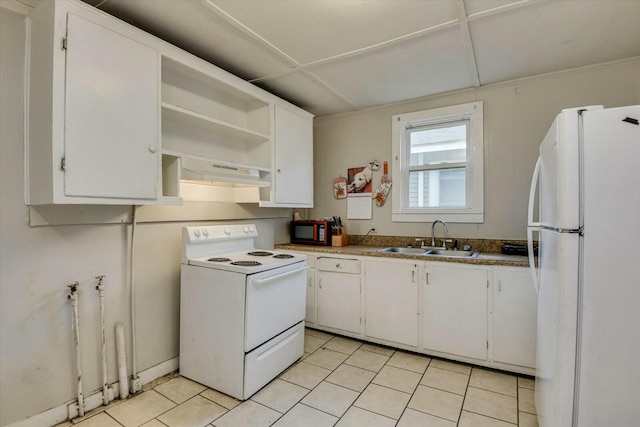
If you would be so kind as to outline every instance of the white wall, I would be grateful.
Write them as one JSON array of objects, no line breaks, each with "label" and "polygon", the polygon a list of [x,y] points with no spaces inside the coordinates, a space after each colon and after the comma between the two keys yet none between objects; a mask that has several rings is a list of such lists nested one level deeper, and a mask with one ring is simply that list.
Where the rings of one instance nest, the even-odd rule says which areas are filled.
[{"label": "white wall", "polygon": [[[333,199],[332,180],[341,174],[347,177],[347,168],[363,166],[375,158],[379,160],[381,168],[373,177],[374,189],[379,185],[384,160],[391,163],[391,116],[397,114],[476,101],[484,101],[484,180],[485,220],[483,224],[449,224],[449,236],[472,238],[526,239],[526,212],[530,179],[537,156],[538,146],[556,115],[563,108],[599,104],[609,107],[640,104],[640,58],[625,62],[576,70],[498,85],[386,106],[360,112],[315,119],[314,127],[315,208],[306,214],[311,218],[339,215],[346,219],[347,201]],[[364,235],[374,223],[379,234],[416,237],[430,235],[430,223],[395,223],[391,221],[391,195],[384,206],[379,208],[373,205],[373,220],[346,220],[349,233]]]},{"label": "white wall", "polygon": [[[97,292],[94,288],[96,275],[105,275],[109,382],[116,382],[114,326],[118,321],[126,324],[129,368],[131,373],[131,351],[128,267],[130,227],[127,221],[131,207],[44,207],[32,210],[24,205],[23,109],[25,17],[0,6],[0,74],[1,78],[0,115],[0,425],[4,426],[69,402],[76,398],[75,367],[71,329],[71,314],[67,285],[78,280],[80,284],[80,323],[85,393],[101,389],[100,339]],[[179,279],[181,226],[202,224],[204,218],[256,223],[260,235],[258,245],[265,248],[273,247],[274,241],[287,241],[287,227],[290,210],[259,209],[254,206],[195,202],[185,207],[140,208],[141,222],[136,231],[137,369],[141,371],[178,356],[179,348]],[[65,225],[30,227],[30,215],[32,224],[71,223],[104,221],[104,217],[114,217],[115,221],[98,225]]]}]

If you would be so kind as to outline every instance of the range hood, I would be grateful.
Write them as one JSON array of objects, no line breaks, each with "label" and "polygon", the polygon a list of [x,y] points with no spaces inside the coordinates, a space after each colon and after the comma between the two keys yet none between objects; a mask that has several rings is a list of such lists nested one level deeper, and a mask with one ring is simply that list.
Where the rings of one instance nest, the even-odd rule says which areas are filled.
[{"label": "range hood", "polygon": [[224,184],[234,186],[269,187],[270,185],[269,175],[270,169],[240,164],[236,163],[182,155],[181,162],[180,180],[195,181],[201,183]]}]

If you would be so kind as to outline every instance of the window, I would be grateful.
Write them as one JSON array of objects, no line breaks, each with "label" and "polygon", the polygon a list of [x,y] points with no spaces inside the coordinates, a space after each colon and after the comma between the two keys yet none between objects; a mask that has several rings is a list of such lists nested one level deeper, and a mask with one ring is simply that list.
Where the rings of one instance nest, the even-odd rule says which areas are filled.
[{"label": "window", "polygon": [[427,222],[439,219],[451,222],[483,223],[483,105],[481,101],[467,104],[422,111],[393,116],[393,172],[394,190],[392,198],[393,210],[393,222]]}]

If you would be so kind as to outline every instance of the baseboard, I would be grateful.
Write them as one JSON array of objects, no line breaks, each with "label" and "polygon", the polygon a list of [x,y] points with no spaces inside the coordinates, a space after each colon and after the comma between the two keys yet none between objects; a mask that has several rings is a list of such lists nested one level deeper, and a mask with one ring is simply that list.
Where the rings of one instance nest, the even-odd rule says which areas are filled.
[{"label": "baseboard", "polygon": [[[9,425],[6,427],[50,427],[63,422],[78,417],[77,398],[66,403]],[[179,358],[177,357],[161,363],[146,370],[139,372],[138,375],[141,380],[142,384],[146,384],[179,369]],[[102,389],[89,393],[85,395],[85,413],[97,408],[103,405],[103,396]],[[117,381],[109,386],[108,397],[119,398],[119,387]]]}]

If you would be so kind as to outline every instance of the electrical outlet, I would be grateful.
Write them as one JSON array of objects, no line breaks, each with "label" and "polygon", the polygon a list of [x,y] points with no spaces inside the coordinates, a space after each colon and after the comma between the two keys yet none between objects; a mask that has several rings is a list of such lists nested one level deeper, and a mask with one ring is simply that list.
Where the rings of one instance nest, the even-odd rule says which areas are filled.
[{"label": "electrical outlet", "polygon": [[135,377],[130,380],[130,390],[131,394],[135,394],[140,392],[141,390],[142,392],[142,381],[139,377]]},{"label": "electrical outlet", "polygon": [[377,234],[377,227],[375,223],[373,224],[372,224],[370,228],[371,230],[371,234]]}]

